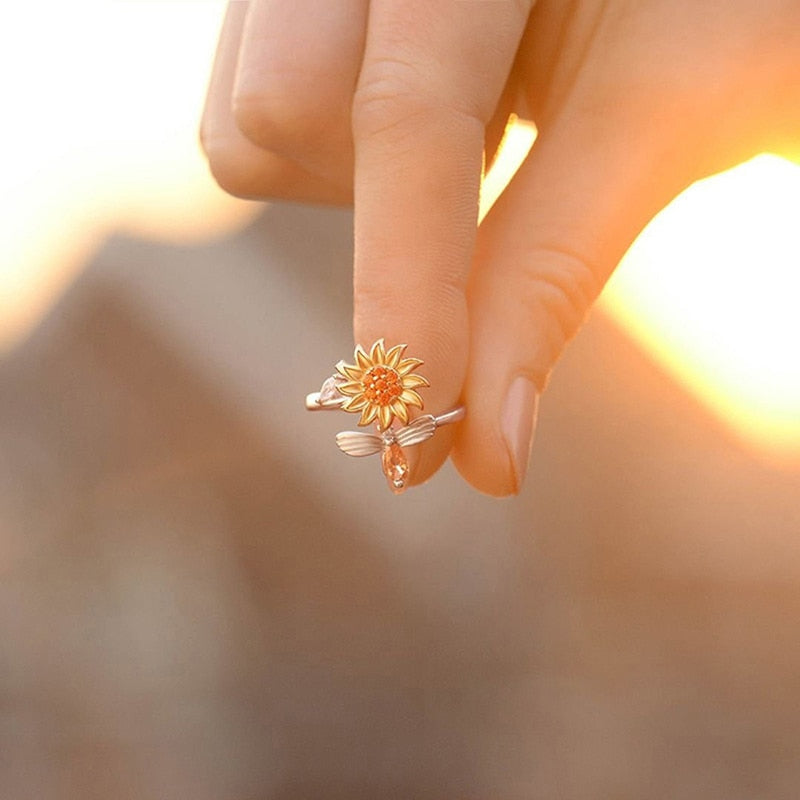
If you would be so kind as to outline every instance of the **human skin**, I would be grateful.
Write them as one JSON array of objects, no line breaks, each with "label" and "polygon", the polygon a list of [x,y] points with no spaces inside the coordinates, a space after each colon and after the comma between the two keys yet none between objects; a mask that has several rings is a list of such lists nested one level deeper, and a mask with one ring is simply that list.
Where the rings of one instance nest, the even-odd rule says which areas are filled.
[{"label": "human skin", "polygon": [[[416,448],[411,482],[427,480],[450,454],[463,477],[478,490],[497,496],[518,492],[525,476],[539,398],[555,363],[623,254],[646,223],[688,184],[763,151],[786,152],[800,139],[800,2],[792,0],[513,0],[234,0],[227,12],[201,128],[201,138],[216,180],[233,195],[354,204],[354,338],[367,347],[378,338],[409,344],[408,354],[424,359],[426,412],[440,413],[463,401],[467,419]],[[479,228],[476,222],[482,169],[495,148],[511,110],[536,121],[539,137],[518,173]]]}]

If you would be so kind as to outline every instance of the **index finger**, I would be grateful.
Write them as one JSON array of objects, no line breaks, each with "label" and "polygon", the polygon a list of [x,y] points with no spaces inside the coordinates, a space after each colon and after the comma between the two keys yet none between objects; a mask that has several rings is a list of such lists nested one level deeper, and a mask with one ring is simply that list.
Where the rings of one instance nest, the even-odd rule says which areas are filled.
[{"label": "index finger", "polygon": [[[353,105],[355,236],[354,291],[354,335],[365,348],[381,337],[390,345],[408,343],[408,355],[426,362],[421,371],[431,384],[425,391],[425,412],[440,414],[457,404],[464,379],[468,353],[466,285],[475,242],[485,129],[503,91],[533,1],[497,0],[371,0],[365,51]],[[421,456],[411,476],[415,484],[436,470],[449,452],[449,436],[443,431],[418,449]]]}]

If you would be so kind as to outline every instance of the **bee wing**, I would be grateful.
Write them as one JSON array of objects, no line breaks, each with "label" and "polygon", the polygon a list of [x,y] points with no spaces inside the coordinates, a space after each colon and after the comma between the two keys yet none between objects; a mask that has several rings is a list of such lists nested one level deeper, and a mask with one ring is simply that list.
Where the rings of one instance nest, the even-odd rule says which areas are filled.
[{"label": "bee wing", "polygon": [[360,457],[372,455],[382,451],[384,444],[383,439],[378,435],[357,431],[347,431],[336,434],[336,442],[339,448],[345,453],[351,456]]},{"label": "bee wing", "polygon": [[422,415],[408,425],[396,431],[395,436],[397,443],[403,446],[412,446],[423,442],[432,437],[436,428],[435,418],[431,415]]}]

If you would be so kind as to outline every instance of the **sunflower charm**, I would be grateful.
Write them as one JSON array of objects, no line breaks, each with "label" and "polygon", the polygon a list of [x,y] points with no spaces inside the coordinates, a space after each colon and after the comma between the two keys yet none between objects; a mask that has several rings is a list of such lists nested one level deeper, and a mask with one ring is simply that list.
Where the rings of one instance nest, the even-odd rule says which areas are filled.
[{"label": "sunflower charm", "polygon": [[419,358],[403,358],[407,345],[400,344],[386,350],[383,338],[372,345],[368,354],[360,345],[356,346],[354,354],[355,364],[338,363],[335,369],[344,382],[337,382],[337,391],[346,398],[340,406],[342,410],[362,414],[358,423],[362,427],[376,421],[379,431],[387,431],[395,418],[405,425],[409,420],[409,407],[423,408],[423,401],[416,389],[431,385],[423,376],[413,373],[414,369],[423,363]]},{"label": "sunflower charm", "polygon": [[358,344],[353,355],[356,364],[337,363],[334,374],[325,380],[319,392],[308,394],[305,407],[309,410],[342,410],[360,414],[359,426],[376,423],[377,432],[346,431],[336,434],[336,444],[345,454],[358,457],[380,454],[382,468],[390,490],[396,494],[402,493],[408,485],[409,465],[403,448],[418,445],[430,439],[441,425],[455,423],[464,418],[465,410],[460,406],[438,415],[420,415],[410,422],[409,409],[413,407],[423,410],[423,401],[416,390],[430,385],[427,379],[413,372],[423,362],[419,359],[402,357],[408,345],[400,344],[387,349],[383,339],[378,339],[368,352]]}]

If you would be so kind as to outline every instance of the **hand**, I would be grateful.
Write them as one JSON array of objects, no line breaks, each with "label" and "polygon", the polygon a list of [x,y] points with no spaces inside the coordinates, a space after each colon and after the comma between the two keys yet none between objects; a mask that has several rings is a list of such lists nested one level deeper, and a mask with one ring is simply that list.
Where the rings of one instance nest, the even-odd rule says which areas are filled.
[{"label": "hand", "polygon": [[[450,452],[461,474],[478,489],[499,496],[518,491],[526,470],[538,398],[559,355],[579,327],[594,298],[642,226],[688,184],[764,150],[782,151],[800,128],[800,4],[793,0],[577,0],[376,0],[255,0],[231,3],[222,35],[202,127],[202,139],[217,181],[232,194],[355,204],[355,340],[367,346],[382,335],[389,344],[408,342],[410,354],[425,359],[426,411],[439,414],[462,400],[469,410],[452,443],[448,427],[420,448],[414,483],[431,476]],[[492,153],[511,110],[536,121],[540,136],[519,172],[478,230],[477,213],[484,152]]]}]

